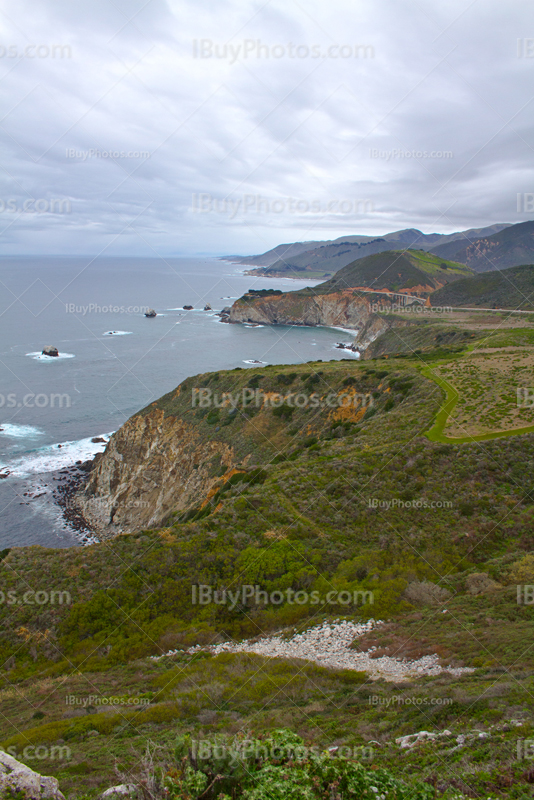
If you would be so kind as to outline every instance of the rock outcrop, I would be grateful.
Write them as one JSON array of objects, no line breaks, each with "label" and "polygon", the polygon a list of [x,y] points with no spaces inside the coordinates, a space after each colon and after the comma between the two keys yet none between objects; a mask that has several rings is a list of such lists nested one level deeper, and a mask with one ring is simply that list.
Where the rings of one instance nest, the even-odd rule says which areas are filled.
[{"label": "rock outcrop", "polygon": [[58,357],[59,353],[57,348],[53,346],[45,346],[42,351],[42,355],[44,355],[52,357]]},{"label": "rock outcrop", "polygon": [[145,415],[139,414],[129,419],[111,438],[104,454],[95,460],[89,481],[78,500],[87,521],[105,537],[159,525],[171,509],[179,511],[205,499],[217,478],[210,473],[210,464],[215,460],[230,471],[238,460],[231,446],[223,442],[204,438],[191,424],[175,416],[165,416],[162,410],[156,408]]},{"label": "rock outcrop", "polygon": [[145,313],[145,317],[152,318],[157,316],[157,312],[153,309],[148,309]]},{"label": "rock outcrop", "polygon": [[119,798],[130,797],[136,794],[138,788],[133,784],[120,784],[104,791],[100,796],[100,800],[116,800]]},{"label": "rock outcrop", "polygon": [[11,796],[16,797],[21,796],[28,800],[65,800],[64,796],[59,789],[58,781],[52,777],[45,777],[34,771],[4,751],[0,751],[0,797]]},{"label": "rock outcrop", "polygon": [[249,323],[318,326],[334,327],[356,329],[358,332],[354,343],[363,350],[382,333],[394,326],[408,324],[401,320],[393,322],[381,314],[374,313],[372,307],[377,301],[377,295],[383,308],[394,303],[384,294],[370,293],[363,295],[351,289],[330,294],[316,294],[304,292],[291,292],[279,294],[271,294],[261,297],[246,295],[235,302],[230,310],[230,323]]}]

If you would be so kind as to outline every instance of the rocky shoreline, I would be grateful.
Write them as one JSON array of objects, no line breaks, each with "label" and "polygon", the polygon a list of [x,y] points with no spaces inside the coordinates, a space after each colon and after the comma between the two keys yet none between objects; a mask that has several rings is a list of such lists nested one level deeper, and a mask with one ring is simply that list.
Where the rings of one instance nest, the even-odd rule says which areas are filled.
[{"label": "rocky shoreline", "polygon": [[64,468],[57,473],[58,477],[53,477],[52,481],[58,481],[52,492],[52,496],[55,503],[61,510],[64,519],[71,529],[80,535],[82,544],[90,544],[99,538],[96,532],[84,516],[82,508],[77,499],[77,493],[81,491],[87,482],[93,465],[93,460],[82,461],[76,462],[73,466]]}]

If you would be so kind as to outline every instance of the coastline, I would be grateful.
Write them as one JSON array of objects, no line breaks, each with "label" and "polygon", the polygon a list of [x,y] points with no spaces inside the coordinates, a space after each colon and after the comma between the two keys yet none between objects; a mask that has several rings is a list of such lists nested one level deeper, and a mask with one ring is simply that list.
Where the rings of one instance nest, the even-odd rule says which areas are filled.
[{"label": "coastline", "polygon": [[60,510],[63,518],[67,524],[80,538],[80,546],[85,546],[101,542],[97,532],[84,515],[83,510],[75,499],[78,493],[87,482],[94,463],[93,459],[60,471],[57,478],[52,478],[59,483],[52,492],[52,500]]},{"label": "coastline", "polygon": [[77,494],[87,481],[96,459],[98,459],[112,434],[107,433],[99,436],[88,437],[78,440],[52,443],[20,453],[5,461],[0,470],[3,485],[9,486],[19,499],[19,505],[28,506],[33,519],[37,516],[52,522],[52,526],[60,537],[64,534],[76,540],[70,546],[95,544],[101,540],[98,532],[85,515],[83,507],[76,499]]}]

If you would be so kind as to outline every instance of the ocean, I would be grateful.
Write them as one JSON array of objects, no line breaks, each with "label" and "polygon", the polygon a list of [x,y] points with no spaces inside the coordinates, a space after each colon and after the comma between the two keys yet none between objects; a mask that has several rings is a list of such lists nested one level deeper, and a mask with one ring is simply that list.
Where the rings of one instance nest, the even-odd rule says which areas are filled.
[{"label": "ocean", "polygon": [[[335,343],[350,337],[334,329],[279,326],[251,327],[221,323],[216,313],[250,288],[297,289],[313,283],[286,279],[261,279],[244,275],[245,268],[213,258],[172,258],[0,257],[0,477],[0,513],[0,548],[33,545],[65,547],[90,543],[93,539],[66,521],[52,493],[74,473],[65,471],[102,451],[110,434],[141,408],[177,386],[185,377],[204,372],[238,367],[259,369],[259,363],[301,363],[309,360],[347,358],[349,352],[335,349]],[[40,355],[46,345],[58,348],[59,358]],[[157,310],[157,318],[145,318],[143,311],[149,307]],[[208,303],[213,311],[203,310]]]}]

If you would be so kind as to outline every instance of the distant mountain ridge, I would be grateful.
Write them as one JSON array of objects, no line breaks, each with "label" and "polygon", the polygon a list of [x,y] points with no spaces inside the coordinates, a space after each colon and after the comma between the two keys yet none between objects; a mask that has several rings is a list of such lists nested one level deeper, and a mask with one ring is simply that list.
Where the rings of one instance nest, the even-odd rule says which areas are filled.
[{"label": "distant mountain ridge", "polygon": [[474,237],[466,234],[464,242],[454,241],[440,244],[431,248],[432,252],[440,256],[464,263],[472,268],[477,272],[485,272],[496,269],[505,269],[511,267],[534,263],[534,220],[509,226],[491,235]]},{"label": "distant mountain ridge", "polygon": [[257,267],[248,274],[264,277],[326,278],[357,259],[389,250],[417,247],[427,251],[457,241],[463,242],[484,236],[488,237],[506,228],[509,223],[503,223],[482,228],[447,234],[425,234],[416,229],[405,229],[379,236],[350,235],[340,237],[334,240],[319,242],[301,242],[280,245],[265,253],[257,256],[237,257],[226,257],[236,263]]}]

